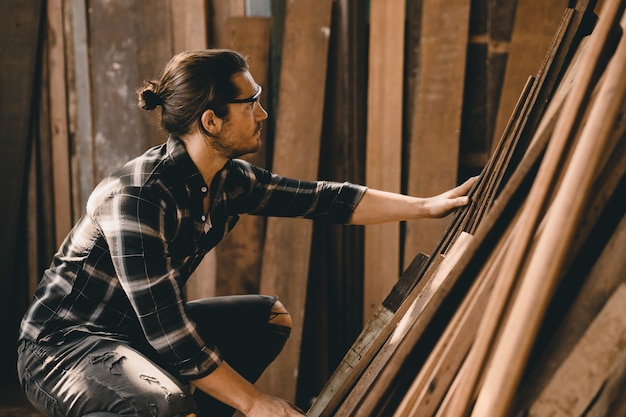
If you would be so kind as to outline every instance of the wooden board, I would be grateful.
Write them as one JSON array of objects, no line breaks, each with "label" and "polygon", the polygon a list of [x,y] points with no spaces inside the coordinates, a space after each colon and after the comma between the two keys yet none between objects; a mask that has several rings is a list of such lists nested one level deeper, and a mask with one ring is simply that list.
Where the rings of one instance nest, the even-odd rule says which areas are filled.
[{"label": "wooden board", "polygon": [[[206,2],[202,0],[194,0],[184,1],[170,0],[170,27],[172,55],[186,50],[201,49],[205,48],[208,42],[206,14]],[[185,293],[188,300],[200,299],[216,295],[217,260],[216,251],[209,251],[190,277],[185,287]]]},{"label": "wooden board", "polygon": [[[288,3],[286,13],[275,143],[272,168],[274,172],[286,176],[307,180],[317,180],[320,148],[331,8],[331,0],[305,0]],[[270,295],[278,295],[291,314],[293,323],[291,337],[280,356],[261,378],[259,385],[267,391],[291,401],[295,398],[309,264],[309,255],[311,250],[312,222],[299,219],[268,218],[263,255],[260,292]]]},{"label": "wooden board", "polygon": [[[255,293],[259,293],[261,270],[265,219],[258,216],[242,216],[234,230],[216,247],[217,255],[217,271],[216,294],[221,295]],[[261,17],[230,17],[227,22],[224,38],[229,47],[240,52],[247,57],[250,65],[250,70],[256,82],[262,86],[264,93],[261,98],[262,105],[267,108],[269,92],[269,72],[270,19]],[[266,123],[260,135],[263,145],[261,149],[255,153],[242,157],[253,164],[262,167],[267,167],[267,128]]]},{"label": "wooden board", "polygon": [[62,4],[60,0],[47,2],[48,58],[49,98],[49,109],[52,161],[53,167],[52,172],[53,182],[55,226],[54,230],[57,247],[60,245],[72,226],[74,221],[71,198],[70,157],[70,149],[68,131],[67,96],[66,92],[65,39],[63,24]]},{"label": "wooden board", "polygon": [[[372,188],[393,192],[400,192],[401,186],[402,152],[402,129],[404,44],[405,0],[373,0],[370,4],[370,19],[368,105],[366,144],[366,168],[365,175],[366,185]],[[392,288],[395,279],[400,273],[400,227],[398,223],[365,226],[364,258],[364,295],[363,316],[365,323]]]},{"label": "wooden board", "polygon": [[509,116],[513,109],[518,95],[528,76],[536,74],[540,68],[541,61],[554,36],[554,30],[558,25],[565,7],[565,2],[537,0],[517,1],[513,31],[509,46],[506,70],[500,95],[497,118],[494,133],[493,144],[497,143],[503,132]]},{"label": "wooden board", "polygon": [[[469,25],[470,2],[466,0],[458,0],[444,3],[432,0],[423,0],[419,74],[415,89],[415,108],[412,117],[411,137],[409,147],[408,194],[425,197],[438,194],[456,185],[459,153],[459,147]],[[448,218],[436,220],[432,219],[407,222],[405,244],[405,258],[417,252],[431,253],[451,220]]]}]

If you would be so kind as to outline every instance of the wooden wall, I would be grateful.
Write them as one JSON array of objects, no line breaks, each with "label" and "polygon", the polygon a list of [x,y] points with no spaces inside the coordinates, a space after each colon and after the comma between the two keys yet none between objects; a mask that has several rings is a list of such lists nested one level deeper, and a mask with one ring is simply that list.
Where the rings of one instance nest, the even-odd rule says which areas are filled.
[{"label": "wooden wall", "polygon": [[[433,0],[405,0],[381,13],[392,2],[349,0],[302,0],[296,3],[283,0],[133,0],[5,0],[0,7],[2,58],[0,115],[4,126],[1,170],[9,183],[7,205],[3,205],[2,256],[6,269],[0,315],[3,353],[12,351],[16,324],[36,281],[71,224],[81,214],[89,191],[108,171],[164,139],[154,116],[136,108],[134,91],[144,79],[155,78],[172,54],[183,49],[210,47],[238,48],[249,56],[253,74],[263,86],[265,105],[270,113],[263,152],[250,157],[253,162],[291,175],[373,184],[397,191],[425,194],[441,192],[482,169],[497,142],[502,119],[509,114],[527,76],[536,73],[568,2],[465,0],[443,9]],[[305,406],[320,390],[375,309],[416,254],[431,251],[449,221],[405,223],[376,239],[377,230],[296,222],[246,219],[204,264],[189,289],[189,297],[262,291],[279,292],[298,326],[291,344],[263,381],[268,388]],[[383,52],[391,51],[396,60],[392,69]],[[12,369],[13,363],[5,362],[2,369]]]}]

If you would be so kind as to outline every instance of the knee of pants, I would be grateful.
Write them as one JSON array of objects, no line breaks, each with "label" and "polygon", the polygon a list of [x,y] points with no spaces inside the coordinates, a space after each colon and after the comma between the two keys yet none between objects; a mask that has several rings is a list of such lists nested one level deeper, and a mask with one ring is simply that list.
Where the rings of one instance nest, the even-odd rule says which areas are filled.
[{"label": "knee of pants", "polygon": [[290,315],[288,311],[280,301],[276,300],[273,305],[271,309],[270,316],[267,323],[283,328],[288,331],[290,331],[292,326],[292,320]]}]

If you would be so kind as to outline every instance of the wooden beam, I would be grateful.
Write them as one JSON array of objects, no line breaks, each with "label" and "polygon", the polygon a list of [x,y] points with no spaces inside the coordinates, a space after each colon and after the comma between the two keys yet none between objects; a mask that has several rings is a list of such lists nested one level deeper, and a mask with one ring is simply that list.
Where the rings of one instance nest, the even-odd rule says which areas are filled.
[{"label": "wooden beam", "polygon": [[68,126],[66,69],[65,62],[65,36],[63,22],[62,0],[51,0],[46,3],[47,10],[48,62],[49,93],[48,101],[50,124],[52,163],[55,226],[54,228],[56,245],[59,247],[75,221],[72,208],[70,162],[70,150]]},{"label": "wooden beam", "polygon": [[[320,151],[322,123],[325,91],[329,34],[332,1],[328,0],[304,0],[288,3],[286,13],[275,143],[272,168],[274,172],[286,176],[306,180],[317,180]],[[292,316],[293,327],[290,340],[279,357],[258,382],[267,391],[291,401],[295,399],[309,265],[312,233],[312,223],[299,219],[269,218],[267,224],[261,278],[261,292],[270,295],[279,295]]]},{"label": "wooden beam", "polygon": [[[414,92],[415,100],[409,148],[408,185],[408,194],[418,196],[427,196],[436,195],[456,185],[457,180],[460,138],[469,26],[470,4],[469,0],[457,0],[443,3],[435,0],[424,0],[422,11],[422,27],[420,43],[420,66]],[[406,222],[405,257],[409,257],[418,252],[431,253],[450,222],[450,218]]]},{"label": "wooden beam", "polygon": [[541,65],[541,59],[554,37],[554,28],[558,26],[565,7],[563,2],[535,0],[519,1],[515,12],[515,21],[510,43],[506,69],[500,95],[496,125],[494,129],[494,145],[502,135],[509,116],[513,109],[518,93],[528,76],[537,73]]},{"label": "wooden beam", "polygon": [[[402,144],[403,84],[405,8],[405,0],[372,0],[370,4],[370,19],[368,105],[366,142],[366,163],[365,180],[368,187],[394,192],[401,192]],[[392,287],[396,278],[400,272],[400,227],[397,223],[365,226],[364,258],[364,297],[363,316],[365,323]]]},{"label": "wooden beam", "polygon": [[[204,49],[208,43],[208,33],[206,0],[191,0],[187,1],[169,0],[170,14],[171,49],[174,54],[187,50]],[[185,286],[185,294],[189,300],[211,297],[216,295],[217,268],[217,255],[215,249],[206,254],[204,258],[190,277]]]},{"label": "wooden beam", "polygon": [[[239,220],[236,228],[216,247],[217,257],[217,284],[216,293],[220,295],[235,294],[258,293],[260,286],[265,219],[258,216],[242,216]],[[270,91],[269,84],[270,19],[262,17],[230,17],[226,25],[226,32],[225,37],[231,48],[235,49],[248,58],[251,73],[257,83],[261,85],[264,91]],[[267,129],[263,128],[261,139],[265,146],[255,153],[242,157],[257,166],[267,167]],[[263,94],[261,98],[262,105],[267,108],[269,94]]]}]

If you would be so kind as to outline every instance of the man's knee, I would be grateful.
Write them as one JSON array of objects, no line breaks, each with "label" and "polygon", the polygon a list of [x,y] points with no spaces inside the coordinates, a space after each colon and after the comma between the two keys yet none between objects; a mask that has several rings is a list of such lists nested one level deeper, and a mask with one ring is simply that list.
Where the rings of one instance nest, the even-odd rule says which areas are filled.
[{"label": "man's knee", "polygon": [[284,306],[280,301],[276,300],[272,307],[270,312],[270,316],[268,321],[270,324],[286,328],[291,329],[292,325],[292,320],[290,314]]}]

